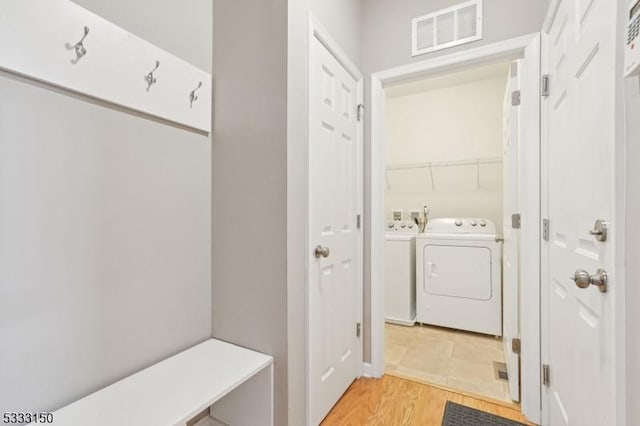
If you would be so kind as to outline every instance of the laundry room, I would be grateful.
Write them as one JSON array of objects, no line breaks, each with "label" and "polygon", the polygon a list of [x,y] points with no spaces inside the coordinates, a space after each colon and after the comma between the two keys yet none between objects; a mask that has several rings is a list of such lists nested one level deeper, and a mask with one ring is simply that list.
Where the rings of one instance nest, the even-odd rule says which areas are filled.
[{"label": "laundry room", "polygon": [[503,289],[503,245],[505,234],[504,222],[511,228],[510,203],[517,202],[518,154],[514,137],[517,133],[518,61],[490,63],[455,72],[392,85],[385,88],[384,121],[385,149],[384,155],[385,265],[385,339],[384,347],[385,373],[508,403],[519,400],[518,359],[509,359],[511,343],[506,347],[503,331],[517,326],[512,311],[517,308],[517,288]]}]

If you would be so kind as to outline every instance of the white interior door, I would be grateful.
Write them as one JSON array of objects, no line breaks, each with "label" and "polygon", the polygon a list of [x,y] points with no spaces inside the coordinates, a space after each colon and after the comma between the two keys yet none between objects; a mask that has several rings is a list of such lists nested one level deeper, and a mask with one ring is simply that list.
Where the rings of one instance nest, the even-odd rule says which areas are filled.
[{"label": "white interior door", "polygon": [[357,115],[359,83],[315,36],[312,41],[310,58],[309,105],[310,120],[309,129],[309,272],[308,307],[309,311],[308,384],[309,424],[314,425],[321,421],[359,373],[359,337],[357,333],[358,309],[358,232],[356,218],[358,211],[357,166],[359,126]]},{"label": "white interior door", "polygon": [[[549,383],[543,395],[543,412],[546,422],[552,425],[597,426],[615,424],[615,348],[614,299],[616,288],[613,232],[609,232],[606,241],[600,241],[590,233],[597,219],[612,221],[614,217],[615,193],[614,162],[616,134],[615,111],[616,54],[616,4],[623,4],[609,0],[561,0],[548,34],[545,53],[550,79],[550,95],[544,102],[548,123],[548,134],[543,153],[547,183],[543,187],[543,200],[550,223],[550,239],[543,247],[543,286],[547,286],[542,311],[547,310],[548,320],[543,345],[549,367]],[[598,287],[585,281],[586,288],[579,288],[571,278],[578,269],[596,277],[596,271],[602,268],[609,273],[608,292],[601,292]]]},{"label": "white interior door", "polygon": [[520,338],[519,319],[520,292],[519,265],[520,230],[512,228],[512,214],[520,212],[519,201],[519,154],[520,110],[518,102],[513,102],[513,94],[521,91],[520,77],[522,70],[522,60],[512,62],[510,69],[505,94],[503,113],[503,234],[504,238],[503,251],[503,339],[505,359],[509,378],[509,388],[511,397],[515,402],[520,400],[520,356],[512,350],[512,340]]}]

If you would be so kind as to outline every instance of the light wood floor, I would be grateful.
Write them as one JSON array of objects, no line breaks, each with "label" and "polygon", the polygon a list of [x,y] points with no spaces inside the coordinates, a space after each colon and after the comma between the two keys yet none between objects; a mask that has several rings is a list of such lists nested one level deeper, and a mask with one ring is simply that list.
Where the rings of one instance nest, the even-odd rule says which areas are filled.
[{"label": "light wood floor", "polygon": [[362,378],[355,381],[323,421],[322,425],[358,426],[371,425],[404,425],[441,426],[444,409],[447,400],[527,424],[517,406],[491,402],[454,392],[389,375],[385,375],[380,379],[368,379]]}]

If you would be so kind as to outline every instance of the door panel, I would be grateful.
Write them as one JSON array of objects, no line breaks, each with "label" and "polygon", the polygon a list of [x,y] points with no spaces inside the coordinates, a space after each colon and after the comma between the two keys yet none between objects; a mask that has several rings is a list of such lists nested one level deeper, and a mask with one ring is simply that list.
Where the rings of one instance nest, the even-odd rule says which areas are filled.
[{"label": "door panel", "polygon": [[519,309],[520,303],[520,276],[519,257],[520,231],[511,227],[511,215],[520,212],[519,201],[520,184],[519,173],[520,107],[512,105],[511,93],[521,90],[520,78],[523,68],[521,59],[511,64],[505,95],[503,110],[503,232],[504,239],[503,248],[503,338],[505,359],[508,371],[510,396],[515,402],[520,400],[520,356],[512,351],[512,340],[520,337]]},{"label": "door panel", "polygon": [[[309,127],[309,287],[308,291],[309,327],[308,359],[309,365],[309,424],[318,424],[357,376],[358,370],[356,325],[357,321],[357,299],[358,231],[356,227],[357,189],[357,147],[358,125],[356,114],[358,83],[325,47],[314,37],[311,52],[310,64],[309,99],[310,122]],[[315,251],[316,246],[327,247],[329,251],[316,258]]]},{"label": "door panel", "polygon": [[599,267],[613,273],[613,235],[602,243],[589,233],[596,219],[612,220],[615,189],[614,171],[615,133],[615,52],[616,4],[607,0],[562,0],[549,32],[547,57],[550,69],[551,94],[545,102],[548,115],[548,140],[543,161],[547,162],[548,184],[543,195],[547,197],[548,215],[550,222],[550,240],[545,247],[548,274],[542,283],[548,286],[548,360],[551,376],[546,398],[550,425],[614,425],[614,382],[615,334],[613,308],[615,282],[610,275],[609,293],[602,293],[595,285],[581,290],[570,278],[576,270],[583,269],[594,275]]}]

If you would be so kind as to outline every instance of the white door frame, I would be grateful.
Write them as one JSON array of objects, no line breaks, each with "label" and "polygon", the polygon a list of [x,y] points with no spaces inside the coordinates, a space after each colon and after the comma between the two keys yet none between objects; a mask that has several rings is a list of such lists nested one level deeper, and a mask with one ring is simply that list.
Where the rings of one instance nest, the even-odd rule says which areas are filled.
[{"label": "white door frame", "polygon": [[[625,98],[622,58],[622,54],[619,49],[617,64],[612,64],[618,71],[616,89],[616,116],[615,173],[616,187],[614,208],[615,214],[614,221],[617,225],[612,229],[615,234],[615,255],[616,261],[614,274],[617,287],[614,299],[616,332],[615,339],[615,357],[616,425],[626,425],[626,408],[628,399],[633,404],[633,400],[629,398],[626,385],[626,318],[625,314],[626,306],[625,294],[626,278],[626,219],[625,215],[626,191],[626,167],[625,138],[624,134],[625,124],[624,102]],[[541,74],[547,74],[551,68],[545,53],[549,39],[549,33],[559,8],[561,0],[551,0],[544,19],[541,32],[542,59],[541,68]],[[549,361],[548,344],[546,336],[549,325],[549,315],[547,303],[541,303],[542,327],[541,359],[543,364]],[[548,122],[542,118],[541,123],[541,148],[543,152],[548,148]],[[626,29],[626,25],[622,26],[620,22],[626,22],[627,15],[625,11],[618,11],[618,25],[623,28],[617,28],[618,40],[622,40],[627,36],[622,34]],[[545,396],[542,400],[542,418],[540,423],[549,424],[548,401]],[[541,174],[541,183],[546,186],[548,182],[548,170],[542,163]],[[548,217],[548,206],[544,197],[541,207],[542,217]],[[541,261],[541,276],[548,276],[548,262]],[[546,117],[549,106],[547,102],[541,102],[541,117]],[[548,286],[542,286],[541,298],[548,299]],[[619,9],[625,9],[622,5]]]},{"label": "white door frame", "polygon": [[[315,17],[310,11],[308,19],[307,70],[306,82],[307,102],[307,148],[309,144],[310,122],[311,118],[309,105],[310,99],[310,78],[309,73],[311,69],[310,58],[314,39],[319,41],[349,73],[357,81],[357,105],[364,104],[364,80],[363,75],[346,53],[330,34]],[[360,217],[360,225],[358,229],[358,241],[357,316],[359,324],[363,324],[363,316],[364,292],[363,281],[364,237],[362,220],[364,208],[364,156],[363,143],[364,131],[362,118],[357,131],[357,188],[358,192],[357,213]],[[306,337],[305,352],[307,356],[306,365],[306,374],[305,409],[307,421],[309,416],[310,385],[308,356],[310,348],[309,335],[309,312],[307,304],[305,308],[306,317],[305,322]],[[310,202],[309,177],[310,170],[309,165],[309,158],[307,158],[306,195],[307,214],[306,221],[306,237],[305,248],[309,247],[310,236],[309,209]],[[363,333],[361,332],[355,356],[359,363],[358,377],[362,375],[363,347]],[[309,277],[310,265],[307,259],[305,275],[305,300],[308,300]]]},{"label": "white door frame", "polygon": [[[525,49],[534,42],[536,46],[537,64],[532,64],[532,71],[539,77],[535,79],[536,88],[527,88],[537,94],[535,104],[540,105],[539,87],[540,33],[535,33],[515,38],[374,73],[371,77],[371,155],[370,164],[371,202],[369,206],[369,214],[371,226],[370,259],[376,259],[370,263],[371,287],[370,291],[371,321],[370,327],[371,345],[371,376],[380,378],[384,373],[384,180],[384,119],[385,87],[401,81],[431,76],[497,61],[505,61],[524,57]],[[530,177],[524,202],[522,238],[523,246],[527,245],[529,262],[523,262],[521,268],[525,281],[521,283],[521,299],[528,302],[521,310],[523,320],[521,324],[521,336],[527,355],[522,362],[522,410],[526,417],[539,424],[541,411],[540,356],[540,203],[540,124],[540,107],[529,109],[531,115],[522,118],[523,122],[535,123],[523,137],[523,157],[527,159],[524,173]],[[537,225],[524,228],[525,217],[528,223]],[[523,96],[527,89],[523,86]]]}]

